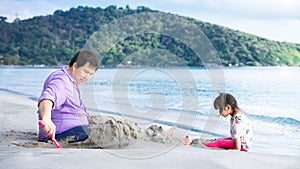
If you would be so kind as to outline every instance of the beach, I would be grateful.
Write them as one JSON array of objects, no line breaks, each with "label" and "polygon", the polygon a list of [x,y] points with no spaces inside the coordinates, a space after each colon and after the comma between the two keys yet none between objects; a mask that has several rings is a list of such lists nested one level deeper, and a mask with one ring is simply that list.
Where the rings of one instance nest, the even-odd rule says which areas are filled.
[{"label": "beach", "polygon": [[1,168],[45,168],[61,168],[65,169],[72,168],[127,168],[131,169],[136,168],[206,168],[214,169],[221,168],[274,168],[278,169],[289,168],[289,169],[298,168],[300,163],[300,156],[267,154],[263,152],[241,152],[230,150],[223,150],[209,149],[199,146],[192,146],[186,147],[178,143],[163,143],[139,140],[133,141],[126,146],[119,148],[95,149],[97,148],[83,148],[75,147],[58,149],[50,142],[41,147],[37,140],[37,102],[23,96],[4,93],[0,93],[0,105],[1,109],[0,116],[1,125],[0,148],[0,154]]}]

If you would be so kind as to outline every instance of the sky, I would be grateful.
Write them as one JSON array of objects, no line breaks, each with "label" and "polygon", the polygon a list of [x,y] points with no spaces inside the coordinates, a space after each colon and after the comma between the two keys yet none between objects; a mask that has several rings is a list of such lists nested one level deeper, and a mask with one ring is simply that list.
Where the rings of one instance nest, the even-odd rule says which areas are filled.
[{"label": "sky", "polygon": [[105,8],[110,5],[115,5],[118,7],[124,7],[128,4],[130,8],[134,9],[138,6],[144,6],[152,9],[190,17],[203,21],[223,26],[272,40],[298,43],[300,44],[300,0],[125,0],[70,0],[1,0],[0,15],[8,18],[7,21],[12,22],[16,17],[16,16],[22,20],[31,18],[35,16],[43,16],[53,14],[55,10],[61,10],[66,11],[73,7],[84,6]]}]

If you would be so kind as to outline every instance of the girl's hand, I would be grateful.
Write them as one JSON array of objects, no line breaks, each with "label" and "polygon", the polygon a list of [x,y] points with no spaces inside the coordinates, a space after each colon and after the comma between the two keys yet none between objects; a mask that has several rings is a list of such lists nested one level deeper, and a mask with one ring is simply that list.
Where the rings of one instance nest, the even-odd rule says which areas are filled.
[{"label": "girl's hand", "polygon": [[240,151],[241,149],[241,140],[239,137],[234,139],[235,140],[236,148],[236,149]]}]

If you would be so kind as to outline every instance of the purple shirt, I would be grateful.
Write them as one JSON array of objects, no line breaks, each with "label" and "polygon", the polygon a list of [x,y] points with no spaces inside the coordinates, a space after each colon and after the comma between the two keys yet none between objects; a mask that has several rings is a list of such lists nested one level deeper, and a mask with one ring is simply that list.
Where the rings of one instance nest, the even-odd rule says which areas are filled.
[{"label": "purple shirt", "polygon": [[[52,101],[54,104],[51,113],[51,119],[56,126],[56,134],[59,134],[69,129],[76,127],[76,126],[87,125],[89,124],[88,120],[90,116],[87,112],[82,100],[79,87],[76,82],[73,76],[66,66],[64,66],[60,69],[55,71],[47,77],[40,97],[38,101],[38,104],[43,100],[47,99]],[[44,140],[49,138],[45,132],[44,132],[42,127],[40,125],[39,130],[39,140]]]}]

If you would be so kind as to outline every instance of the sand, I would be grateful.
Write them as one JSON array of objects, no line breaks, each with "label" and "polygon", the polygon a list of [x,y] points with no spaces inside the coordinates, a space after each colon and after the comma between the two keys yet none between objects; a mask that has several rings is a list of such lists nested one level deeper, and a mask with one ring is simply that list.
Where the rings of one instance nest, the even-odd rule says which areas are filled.
[{"label": "sand", "polygon": [[[91,137],[83,143],[70,145],[63,142],[59,142],[65,147],[61,149],[56,149],[52,142],[45,143],[37,142],[37,129],[36,102],[22,96],[0,93],[0,123],[1,134],[0,137],[0,168],[61,168],[65,169],[88,168],[153,168],[157,169],[164,168],[207,168],[211,169],[224,168],[241,168],[245,169],[250,168],[274,168],[278,169],[285,168],[293,169],[299,168],[300,160],[300,156],[277,155],[253,152],[240,152],[232,150],[223,150],[209,149],[199,145],[186,147],[182,145],[179,138],[167,134],[169,129],[164,126],[154,125],[144,129],[133,123],[116,116],[98,115],[92,118],[92,129]],[[175,133],[178,132],[189,132],[176,129]],[[103,133],[107,133],[108,137],[103,137]]]}]

